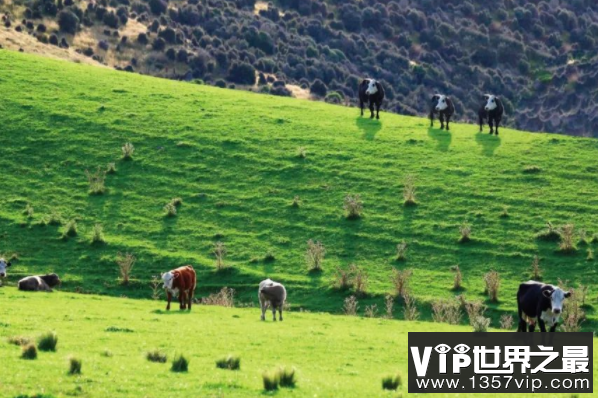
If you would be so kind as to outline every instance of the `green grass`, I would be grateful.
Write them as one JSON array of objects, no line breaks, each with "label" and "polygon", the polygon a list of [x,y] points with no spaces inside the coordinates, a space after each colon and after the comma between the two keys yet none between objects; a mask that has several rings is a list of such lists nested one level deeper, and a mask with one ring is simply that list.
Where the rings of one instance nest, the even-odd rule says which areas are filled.
[{"label": "green grass", "polygon": [[[409,331],[470,331],[471,327],[332,315],[324,313],[288,313],[283,322],[261,322],[259,308],[239,309],[196,305],[191,312],[165,312],[161,303],[149,300],[136,300],[58,292],[51,294],[26,294],[10,287],[0,288],[0,301],[11,305],[0,305],[0,355],[4,369],[0,391],[1,397],[32,396],[43,393],[56,398],[76,395],[91,398],[115,397],[171,397],[180,396],[250,398],[261,396],[263,389],[262,372],[286,368],[289,375],[296,368],[296,386],[292,391],[282,388],[277,396],[335,398],[396,397],[397,393],[383,392],[381,382],[383,376],[400,374],[403,382],[398,391],[404,395],[407,391],[407,339]],[[37,335],[49,329],[55,330],[60,337],[59,349],[55,352],[39,352],[36,361],[21,360],[22,347],[7,342],[6,336]],[[172,373],[170,364],[149,363],[146,357],[150,350],[160,350],[171,358],[182,352],[189,361],[188,372]],[[241,369],[234,372],[217,369],[214,364],[215,359],[232,350],[243,362]],[[76,358],[83,363],[82,376],[68,376],[70,358]],[[598,377],[598,339],[594,339],[594,378]],[[107,332],[108,327],[125,325],[133,331],[129,333]]]},{"label": "green grass", "polygon": [[[519,282],[529,279],[531,259],[538,254],[545,282],[556,283],[558,278],[593,286],[598,283],[598,269],[595,261],[586,261],[586,249],[565,255],[558,252],[558,243],[536,239],[548,219],[558,226],[571,222],[591,235],[598,231],[598,141],[502,129],[499,137],[478,133],[474,125],[454,124],[450,133],[429,127],[428,120],[384,113],[380,122],[358,117],[358,109],[195,85],[57,61],[0,50],[0,112],[2,120],[0,169],[4,188],[0,197],[0,252],[20,254],[10,271],[8,283],[13,285],[21,276],[54,271],[61,276],[63,290],[149,299],[151,276],[189,262],[198,271],[198,297],[219,291],[224,285],[235,289],[239,301],[256,301],[256,283],[267,277],[285,283],[292,306],[318,311],[340,312],[347,293],[332,289],[335,268],[355,264],[367,271],[369,278],[368,297],[360,300],[361,308],[374,303],[383,308],[385,295],[393,290],[390,278],[394,268],[414,269],[411,287],[419,303],[464,293],[468,299],[485,300],[483,275],[492,268],[501,274],[499,303],[489,303],[495,327],[501,311],[515,314],[515,293]],[[304,260],[307,240],[322,241],[327,250],[322,273],[308,273]],[[85,171],[108,165],[115,162],[118,172],[106,175],[104,194],[91,196]],[[129,284],[122,285],[115,260],[118,252],[133,253],[138,259]],[[342,203],[347,195],[359,195],[364,205],[360,219],[346,220]],[[212,249],[217,240],[226,244],[228,270],[217,273]],[[77,235],[60,239],[65,227],[43,223],[52,213],[65,222],[76,219]],[[412,174],[416,190],[417,206],[404,206],[403,181]],[[596,291],[590,291],[585,329],[596,329]],[[455,263],[462,269],[464,291],[451,291]],[[182,198],[176,217],[164,217],[164,206],[174,198]],[[404,240],[410,249],[406,262],[395,262],[396,245]],[[472,226],[471,242],[459,244],[459,227],[466,222]],[[106,245],[91,245],[94,225],[101,224]],[[121,147],[129,141],[136,147],[132,160],[124,161]],[[31,219],[24,213],[28,204],[35,209]],[[534,165],[542,172],[526,173],[527,166]],[[297,148],[305,148],[306,158],[297,157]],[[297,195],[301,206],[290,206]],[[509,217],[500,217],[507,205]]]}]

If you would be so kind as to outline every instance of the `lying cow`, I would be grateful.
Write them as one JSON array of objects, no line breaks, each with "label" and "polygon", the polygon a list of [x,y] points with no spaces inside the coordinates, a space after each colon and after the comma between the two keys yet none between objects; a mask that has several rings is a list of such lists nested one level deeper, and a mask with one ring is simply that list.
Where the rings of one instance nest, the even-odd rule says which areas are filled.
[{"label": "lying cow", "polygon": [[52,292],[52,288],[59,285],[61,281],[60,280],[57,274],[52,273],[40,276],[31,276],[21,279],[18,283],[18,289],[22,291],[41,291]]},{"label": "lying cow", "polygon": [[449,131],[450,130],[449,125],[450,119],[453,115],[455,110],[452,100],[446,95],[437,94],[432,97],[430,113],[429,115],[431,123],[432,128],[434,124],[434,115],[437,114],[439,115],[439,119],[441,123],[441,130],[444,129],[444,122],[446,119],[446,130]]},{"label": "lying cow", "polygon": [[[488,119],[488,123],[490,128],[490,133],[488,134],[493,134],[493,132],[497,135],[499,134],[499,126],[504,112],[504,108],[502,102],[498,96],[487,94],[483,96],[484,102],[479,110],[478,114],[479,118],[480,132],[484,131],[483,130],[483,125],[484,119]],[[493,131],[493,125],[493,123],[496,129]]]},{"label": "lying cow", "polygon": [[549,324],[550,332],[554,332],[558,324],[563,308],[564,299],[570,297],[571,293],[564,291],[558,287],[551,285],[533,281],[528,281],[520,285],[517,294],[517,298],[519,321],[518,332],[526,332],[526,322],[524,315],[531,319],[529,327],[529,332],[533,332],[535,327],[534,318],[538,318],[537,319],[541,332],[546,332],[545,324]]},{"label": "lying cow", "polygon": [[180,310],[191,310],[193,298],[196,286],[196,274],[192,266],[184,266],[162,274],[162,279],[164,283],[164,288],[167,292],[167,298],[168,302],[166,310],[170,310],[171,301],[173,296],[177,296],[180,304]]},{"label": "lying cow", "polygon": [[381,84],[377,81],[373,79],[366,79],[362,81],[359,87],[359,99],[360,103],[361,115],[362,117],[364,114],[364,103],[369,103],[369,108],[371,112],[371,119],[375,118],[374,117],[374,106],[376,109],[376,119],[379,119],[379,111],[384,98],[385,94],[384,90]]},{"label": "lying cow", "polygon": [[265,322],[265,315],[268,304],[271,307],[273,315],[273,321],[276,321],[276,311],[278,308],[279,314],[279,321],[283,320],[282,314],[285,301],[287,296],[285,287],[281,284],[268,279],[266,279],[259,284],[258,296],[262,313],[261,316],[261,320]]},{"label": "lying cow", "polygon": [[2,286],[2,282],[7,276],[7,268],[11,266],[11,262],[7,262],[4,258],[0,258],[0,286]]}]

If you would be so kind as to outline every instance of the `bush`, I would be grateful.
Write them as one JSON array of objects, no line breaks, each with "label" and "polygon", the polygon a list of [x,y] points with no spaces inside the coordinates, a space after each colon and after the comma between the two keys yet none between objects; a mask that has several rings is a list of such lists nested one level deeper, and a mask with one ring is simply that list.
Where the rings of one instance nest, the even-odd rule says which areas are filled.
[{"label": "bush", "polygon": [[112,162],[107,164],[106,173],[109,174],[115,174],[117,170],[116,168],[116,164]]},{"label": "bush", "polygon": [[531,279],[537,281],[541,281],[542,279],[542,273],[540,267],[540,261],[539,256],[535,255],[532,261],[531,268]]},{"label": "bush", "polygon": [[121,278],[122,284],[126,285],[129,283],[132,270],[136,261],[136,257],[131,253],[127,253],[123,254],[119,252],[117,255],[116,261],[118,265]]},{"label": "bush", "polygon": [[234,370],[240,370],[240,361],[241,363],[240,357],[232,355],[228,355],[228,356],[220,359],[216,361],[216,367],[221,369]]},{"label": "bush", "polygon": [[513,326],[514,321],[512,316],[508,314],[503,314],[500,319],[500,328],[506,330],[511,330]]},{"label": "bush", "polygon": [[150,9],[153,14],[158,15],[165,13],[168,7],[168,5],[165,1],[161,0],[149,0],[148,3]]},{"label": "bush", "polygon": [[226,287],[223,287],[219,292],[215,294],[211,294],[207,297],[201,298],[201,304],[204,305],[220,306],[230,308],[234,308],[234,289]]},{"label": "bush", "polygon": [[51,351],[55,353],[58,340],[57,334],[54,332],[47,332],[39,337],[38,342],[38,346],[37,346],[40,351]]},{"label": "bush", "polygon": [[244,62],[241,63],[236,63],[231,66],[229,70],[227,79],[231,82],[244,85],[254,85],[256,81],[256,70],[251,64]]},{"label": "bush", "polygon": [[559,246],[560,251],[564,253],[574,253],[577,249],[574,242],[574,224],[567,224],[561,228],[560,232],[560,236],[561,240]]},{"label": "bush", "polygon": [[293,207],[297,208],[301,206],[301,200],[299,196],[297,194],[295,197],[294,195],[293,201],[291,205]]},{"label": "bush", "polygon": [[364,316],[368,318],[375,318],[378,312],[377,305],[375,304],[367,306],[366,305],[364,312]]},{"label": "bush", "polygon": [[21,358],[29,360],[33,360],[37,358],[37,349],[35,345],[36,344],[28,343],[30,344],[23,345],[22,347],[22,351]]},{"label": "bush", "polygon": [[385,390],[390,390],[394,391],[398,389],[401,384],[401,378],[400,374],[397,374],[393,376],[392,375],[386,376],[382,378],[382,388]]},{"label": "bush", "polygon": [[403,191],[404,203],[405,206],[412,206],[417,204],[415,196],[415,178],[411,175],[407,175],[404,182],[404,187]]},{"label": "bush", "polygon": [[484,279],[486,290],[486,292],[491,302],[498,302],[498,297],[500,285],[500,277],[498,272],[492,270],[484,275]]},{"label": "bush", "polygon": [[103,21],[104,24],[114,29],[117,29],[119,25],[119,19],[115,13],[111,11],[104,14]]},{"label": "bush", "polygon": [[102,244],[106,243],[103,233],[103,228],[101,224],[95,224],[93,228],[92,236],[91,241],[92,244]]},{"label": "bush", "polygon": [[471,320],[471,324],[474,332],[478,332],[479,333],[483,332],[487,332],[488,327],[490,326],[490,318],[488,318],[481,316],[476,316]]},{"label": "bush", "polygon": [[70,357],[69,360],[69,372],[67,372],[71,375],[77,375],[81,374],[82,362],[81,360],[75,357]]},{"label": "bush", "polygon": [[79,28],[80,20],[74,12],[69,9],[63,9],[58,15],[58,23],[60,30],[66,33],[71,34],[75,34]]},{"label": "bush", "polygon": [[89,194],[94,195],[102,195],[105,191],[105,183],[106,171],[102,170],[98,165],[96,172],[89,172],[87,169],[85,172],[88,180],[89,186]]},{"label": "bush", "polygon": [[405,261],[406,259],[406,255],[408,247],[408,246],[405,240],[402,240],[402,242],[398,244],[397,244],[396,248],[397,252],[396,257],[395,256],[396,261]]},{"label": "bush", "polygon": [[402,296],[404,303],[404,307],[403,311],[404,315],[404,319],[407,321],[416,321],[419,317],[420,314],[417,308],[415,298],[410,293],[406,292]]},{"label": "bush", "polygon": [[273,371],[267,371],[262,374],[264,390],[269,391],[273,391],[278,390],[280,382],[280,376],[279,372],[277,370]]},{"label": "bush", "polygon": [[399,296],[404,296],[408,292],[409,288],[409,282],[413,272],[411,269],[399,270],[394,269],[393,271],[392,282],[395,288],[395,293]]},{"label": "bush", "polygon": [[121,149],[122,151],[122,159],[125,160],[132,160],[133,158],[133,153],[135,152],[135,148],[133,144],[129,142],[128,142],[123,145]]},{"label": "bush", "polygon": [[326,250],[323,244],[318,241],[314,241],[310,239],[307,243],[307,248],[305,258],[307,266],[309,271],[321,271],[324,258]]},{"label": "bush", "polygon": [[523,172],[529,174],[534,174],[539,173],[541,172],[541,168],[539,166],[533,165],[527,165],[529,166],[525,166]]},{"label": "bush", "polygon": [[359,195],[350,195],[350,194],[345,197],[344,201],[344,205],[343,207],[345,211],[345,215],[347,219],[352,220],[356,219],[361,218],[363,209],[363,203]]},{"label": "bush", "polygon": [[296,377],[296,368],[279,367],[279,376],[280,386],[284,388],[294,388],[297,382]]},{"label": "bush", "polygon": [[8,343],[20,346],[22,346],[30,344],[31,340],[31,339],[28,338],[23,336],[12,336],[7,339]]},{"label": "bush", "polygon": [[349,297],[348,297],[344,300],[343,311],[344,314],[350,316],[354,316],[356,315],[358,310],[359,310],[358,301],[356,297],[355,296],[351,296]]},{"label": "bush", "polygon": [[328,88],[327,88],[326,84],[319,79],[316,79],[312,84],[310,87],[310,93],[321,97],[325,97],[327,93]]},{"label": "bush", "polygon": [[508,210],[509,212],[509,207],[505,205],[506,206],[502,206],[502,210],[500,214],[500,217],[503,218],[508,218],[510,216]]},{"label": "bush", "polygon": [[450,268],[455,273],[453,286],[452,290],[458,291],[457,290],[462,290],[462,280],[463,280],[461,271],[459,265],[456,265]]},{"label": "bush", "polygon": [[214,246],[213,253],[215,257],[216,261],[216,269],[218,270],[222,270],[228,267],[225,263],[225,258],[227,254],[227,250],[225,244],[219,241],[214,244]]},{"label": "bush", "polygon": [[461,243],[465,243],[470,241],[471,239],[471,233],[472,229],[470,224],[466,221],[459,227],[460,237],[459,242]]},{"label": "bush", "polygon": [[167,355],[161,351],[157,349],[156,349],[146,353],[146,359],[151,362],[160,363],[166,363],[167,361]]},{"label": "bush", "polygon": [[163,209],[165,212],[165,216],[168,217],[175,217],[177,214],[177,207],[171,202],[170,202],[166,204]]},{"label": "bush", "polygon": [[188,360],[182,355],[180,354],[176,356],[175,357],[172,364],[171,371],[176,372],[187,372],[188,368],[189,360]]},{"label": "bush", "polygon": [[305,159],[307,155],[307,152],[305,148],[303,147],[298,147],[297,149],[296,156],[301,159]]},{"label": "bush", "polygon": [[65,225],[64,230],[62,235],[62,239],[66,240],[70,237],[73,237],[77,235],[77,224],[75,220],[69,220]]},{"label": "bush", "polygon": [[24,213],[27,217],[28,219],[32,219],[34,215],[34,208],[28,203],[25,208]]},{"label": "bush", "polygon": [[460,323],[462,315],[461,310],[459,305],[456,301],[452,300],[438,300],[433,302],[432,303],[432,317],[435,322],[442,323],[446,323],[456,325]]},{"label": "bush", "polygon": [[549,220],[546,224],[546,229],[538,234],[536,238],[546,241],[555,241],[559,239],[560,238],[560,234],[557,227],[555,227]]}]

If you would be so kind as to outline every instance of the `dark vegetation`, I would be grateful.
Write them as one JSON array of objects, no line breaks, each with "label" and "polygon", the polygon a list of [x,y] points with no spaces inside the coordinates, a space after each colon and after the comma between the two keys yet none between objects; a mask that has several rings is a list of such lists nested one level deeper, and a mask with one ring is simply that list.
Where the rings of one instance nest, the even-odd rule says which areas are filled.
[{"label": "dark vegetation", "polygon": [[[314,97],[335,103],[355,103],[358,83],[363,77],[372,76],[383,81],[387,91],[386,110],[410,115],[426,113],[431,92],[441,91],[453,96],[459,120],[475,120],[481,94],[491,91],[502,96],[506,109],[506,124],[531,131],[565,132],[576,135],[595,135],[598,130],[597,105],[591,102],[598,88],[595,51],[598,34],[598,4],[592,0],[560,2],[516,0],[494,0],[491,7],[483,0],[376,0],[365,3],[357,0],[281,0],[261,5],[256,12],[256,0],[189,0],[174,4],[164,0],[101,0],[82,8],[83,4],[58,0],[16,1],[25,7],[23,18],[9,15],[6,25],[38,37],[40,41],[63,46],[72,41],[71,35],[89,27],[100,26],[107,37],[98,41],[97,48],[77,49],[103,63],[109,51],[117,52],[116,68],[175,79],[199,80],[222,87],[259,85],[251,89],[276,95],[290,96],[285,84],[293,84],[309,90]],[[147,31],[129,38],[118,33],[133,19],[147,26]],[[46,32],[45,26],[39,27],[41,17],[57,18],[60,32]]]}]

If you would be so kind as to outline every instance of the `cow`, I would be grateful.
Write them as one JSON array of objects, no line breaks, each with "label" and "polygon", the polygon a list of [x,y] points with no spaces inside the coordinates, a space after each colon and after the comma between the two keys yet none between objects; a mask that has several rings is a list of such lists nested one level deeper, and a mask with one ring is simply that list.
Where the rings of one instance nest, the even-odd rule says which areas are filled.
[{"label": "cow", "polygon": [[541,332],[546,332],[546,322],[550,327],[550,332],[554,332],[558,324],[563,308],[563,303],[565,299],[571,296],[571,292],[565,292],[560,288],[555,286],[534,281],[530,281],[520,284],[517,294],[517,300],[519,320],[518,332],[526,332],[526,321],[524,315],[530,319],[529,332],[533,332],[535,327],[534,317],[537,319]]},{"label": "cow", "polygon": [[5,259],[0,257],[0,286],[2,286],[2,282],[7,276],[7,268],[11,266],[12,265],[11,262],[7,262]]},{"label": "cow", "polygon": [[379,113],[381,105],[385,96],[385,92],[381,84],[377,81],[373,79],[364,79],[359,87],[359,99],[360,103],[361,115],[362,117],[364,114],[364,103],[369,103],[369,108],[371,112],[371,119],[375,118],[374,117],[374,106],[376,109],[376,119],[379,119]]},{"label": "cow", "polygon": [[196,286],[196,273],[192,266],[188,265],[170,271],[162,274],[162,279],[164,284],[164,288],[167,292],[167,298],[168,302],[166,310],[169,311],[173,295],[178,296],[181,311],[187,309],[190,311],[192,306],[193,298]]},{"label": "cow", "polygon": [[439,115],[439,119],[441,123],[441,130],[444,129],[444,122],[446,119],[446,130],[449,131],[450,130],[449,125],[450,119],[453,115],[455,110],[452,100],[448,96],[440,94],[435,94],[432,98],[431,103],[431,107],[429,117],[430,117],[431,125],[429,126],[433,127],[434,123],[434,115],[437,114]]},{"label": "cow", "polygon": [[31,276],[21,279],[18,283],[18,289],[22,291],[41,291],[52,292],[52,288],[60,284],[61,282],[57,274],[53,273],[39,276]]},{"label": "cow", "polygon": [[[499,135],[499,126],[504,112],[504,108],[501,99],[497,96],[489,94],[485,94],[483,97],[484,101],[479,110],[478,114],[479,118],[480,132],[483,132],[483,127],[484,119],[488,119],[488,123],[490,128],[490,134],[496,133],[494,134]],[[495,130],[493,130],[493,123],[495,127]]]},{"label": "cow", "polygon": [[276,321],[276,311],[278,308],[279,314],[279,321],[283,320],[282,314],[285,301],[287,296],[285,287],[281,284],[268,279],[267,279],[259,283],[258,296],[262,313],[261,314],[261,320],[265,322],[265,315],[268,305],[270,305],[273,313],[273,321]]}]

